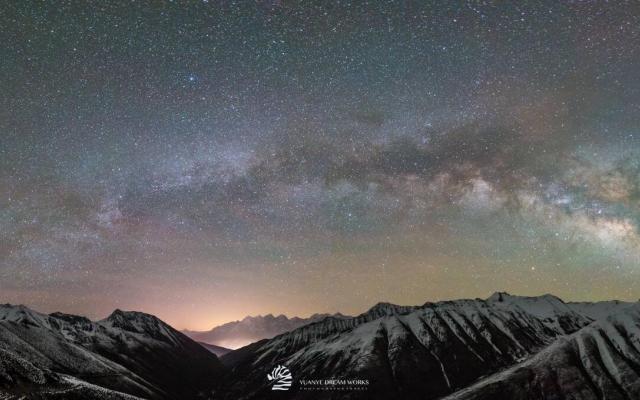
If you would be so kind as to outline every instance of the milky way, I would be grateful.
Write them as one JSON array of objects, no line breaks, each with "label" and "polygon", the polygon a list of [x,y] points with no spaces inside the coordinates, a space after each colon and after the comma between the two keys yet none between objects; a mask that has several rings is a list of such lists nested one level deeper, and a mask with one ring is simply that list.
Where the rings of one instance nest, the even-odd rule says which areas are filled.
[{"label": "milky way", "polygon": [[0,11],[0,301],[28,304],[43,311],[63,310],[100,318],[117,307],[154,313],[180,328],[203,328],[247,315],[270,312],[303,315],[319,312],[359,313],[379,300],[411,305],[446,298],[485,297],[497,289],[523,294],[553,293],[567,299],[640,298],[640,8],[639,3],[543,2],[352,2],[281,1],[134,2],[10,1]]}]

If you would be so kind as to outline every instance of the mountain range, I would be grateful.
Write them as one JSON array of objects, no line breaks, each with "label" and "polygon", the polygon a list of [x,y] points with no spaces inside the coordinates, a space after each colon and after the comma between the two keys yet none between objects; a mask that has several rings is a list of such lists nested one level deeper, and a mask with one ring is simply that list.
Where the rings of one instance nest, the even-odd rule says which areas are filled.
[{"label": "mountain range", "polygon": [[345,316],[339,314],[315,314],[307,318],[294,317],[289,318],[284,315],[275,316],[271,314],[263,316],[248,316],[241,320],[227,323],[213,328],[207,331],[196,331],[184,330],[183,333],[196,341],[229,349],[236,349],[257,341],[264,339],[268,339],[310,323],[319,321],[329,316],[340,318]]},{"label": "mountain range", "polygon": [[0,399],[21,398],[27,392],[30,398],[58,399],[87,398],[129,399],[134,398],[161,399],[175,399],[208,398],[218,383],[217,379],[223,372],[223,367],[215,355],[155,317],[144,313],[117,310],[104,320],[93,322],[86,318],[59,313],[47,315],[36,312],[24,306],[7,305],[0,305]]},{"label": "mountain range", "polygon": [[[104,320],[94,322],[82,317],[59,313],[41,314],[23,306],[0,305],[0,399],[263,399],[267,398],[310,399],[442,399],[453,400],[640,399],[640,303],[619,302],[567,303],[552,295],[533,297],[515,296],[502,292],[485,299],[469,299],[428,303],[418,306],[402,306],[382,302],[356,317],[324,316],[280,334],[216,356],[217,348],[208,349],[151,315],[117,310]],[[272,372],[290,371],[290,390],[275,391]]]},{"label": "mountain range", "polygon": [[[260,341],[225,355],[220,359],[230,371],[221,391],[228,398],[258,399],[271,397],[269,382],[263,378],[274,365],[286,365],[295,376],[314,378],[346,378],[367,380],[369,384],[364,391],[336,391],[335,386],[318,391],[306,391],[300,383],[292,388],[300,399],[438,399],[450,395],[450,399],[529,399],[589,399],[612,398],[635,399],[640,398],[637,386],[640,381],[640,319],[636,318],[640,307],[637,303],[612,302],[596,303],[566,303],[554,296],[523,297],[497,293],[486,299],[447,301],[408,307],[380,303],[361,315],[347,319],[328,318],[302,327],[269,340]],[[583,371],[581,381],[550,376],[549,370]],[[594,345],[594,335],[599,335],[601,342],[608,343],[609,356],[601,352],[602,348]],[[623,328],[607,318],[621,318],[626,322]],[[624,351],[617,351],[617,344],[625,345]],[[605,330],[601,326],[618,327]],[[601,377],[596,375],[599,371],[606,374]],[[589,346],[574,344],[587,342]]]}]

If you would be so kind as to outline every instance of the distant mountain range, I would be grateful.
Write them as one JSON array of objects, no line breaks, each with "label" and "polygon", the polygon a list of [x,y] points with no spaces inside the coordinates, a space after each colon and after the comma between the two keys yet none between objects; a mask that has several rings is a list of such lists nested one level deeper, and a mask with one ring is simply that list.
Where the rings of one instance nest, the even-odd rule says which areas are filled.
[{"label": "distant mountain range", "polygon": [[231,322],[216,327],[207,331],[194,331],[184,330],[182,332],[194,340],[200,342],[218,346],[230,349],[236,349],[257,341],[264,339],[268,339],[310,323],[319,321],[327,317],[332,316],[338,318],[345,317],[340,314],[315,314],[308,318],[301,318],[297,317],[289,318],[284,315],[275,316],[271,314],[264,316],[247,316],[243,320]]},{"label": "distant mountain range", "polygon": [[[234,351],[196,342],[151,315],[117,310],[104,320],[94,322],[82,317],[58,313],[43,315],[22,306],[0,305],[0,399],[258,399],[275,398],[300,399],[443,399],[451,400],[640,399],[640,303],[611,302],[567,303],[552,295],[533,297],[514,296],[503,292],[486,298],[426,303],[420,306],[400,306],[381,302],[359,316],[317,316],[315,320],[269,339],[263,339]],[[292,385],[288,391],[273,391],[275,371]],[[266,316],[258,319],[283,321],[289,318]],[[358,387],[339,385],[355,381],[364,383]],[[259,327],[263,322],[244,324]],[[246,319],[231,326],[239,328]]]}]

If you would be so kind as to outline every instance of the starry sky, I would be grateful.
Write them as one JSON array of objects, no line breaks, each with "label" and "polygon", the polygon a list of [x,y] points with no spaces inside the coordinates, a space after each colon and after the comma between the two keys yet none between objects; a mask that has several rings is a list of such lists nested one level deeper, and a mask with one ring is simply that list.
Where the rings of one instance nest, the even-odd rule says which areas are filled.
[{"label": "starry sky", "polygon": [[439,299],[486,297],[498,289],[525,295],[553,293],[567,300],[639,299],[640,289],[640,3],[569,1],[508,2],[492,1],[101,1],[23,1],[2,1],[0,23],[0,302],[24,303],[44,312],[59,310],[100,319],[117,307],[152,312],[178,328],[204,329],[249,315],[270,313],[305,316],[315,312],[360,313],[380,300],[409,305]]}]

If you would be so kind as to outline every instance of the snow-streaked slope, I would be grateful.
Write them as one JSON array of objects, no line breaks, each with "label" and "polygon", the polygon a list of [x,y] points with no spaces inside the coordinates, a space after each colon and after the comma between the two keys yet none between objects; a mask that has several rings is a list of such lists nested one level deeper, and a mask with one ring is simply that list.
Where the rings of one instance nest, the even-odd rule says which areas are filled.
[{"label": "snow-streaked slope", "polygon": [[[116,310],[106,319],[97,322],[98,329],[105,332],[110,340],[94,342],[86,346],[91,350],[112,360],[141,376],[166,393],[169,398],[187,399],[196,397],[200,393],[208,393],[212,391],[222,371],[222,366],[216,356],[197,343],[168,325],[154,316],[138,312],[129,312]],[[124,345],[128,351],[121,350]]]},{"label": "snow-streaked slope", "polygon": [[[232,369],[231,382],[226,388],[228,398],[242,397],[259,398],[268,391],[264,377],[273,365],[286,365],[295,376],[314,377],[354,377],[370,379],[370,389],[360,394],[350,392],[351,396],[366,398],[412,398],[435,399],[468,385],[480,377],[506,367],[531,355],[575,327],[574,331],[589,323],[587,319],[558,304],[553,307],[542,306],[531,314],[517,302],[501,302],[478,299],[431,303],[418,307],[397,306],[382,302],[358,317],[345,319],[327,318],[323,321],[307,325],[269,340],[259,342],[222,357],[222,361]],[[313,393],[314,398],[323,394]]]},{"label": "snow-streaked slope", "polygon": [[134,400],[140,398],[91,384],[75,377],[59,374],[39,367],[27,360],[7,350],[0,348],[0,400],[21,399],[44,399],[48,400],[57,399],[91,399]]},{"label": "snow-streaked slope", "polygon": [[618,312],[599,320],[571,335],[562,338],[527,361],[479,382],[446,398],[448,400],[501,400],[523,399],[532,400],[555,399],[590,400],[604,399],[613,400],[629,400],[640,399],[640,304],[635,303]]},{"label": "snow-streaked slope", "polygon": [[149,338],[172,345],[180,346],[185,336],[154,316],[140,312],[127,311],[127,312],[117,309],[107,318],[98,322],[98,324],[112,331],[123,331],[132,334],[137,334],[145,338]]},{"label": "snow-streaked slope", "polygon": [[206,393],[212,391],[223,369],[215,356],[201,346],[155,317],[144,313],[116,311],[105,320],[94,322],[82,317],[58,313],[48,315],[35,312],[23,306],[0,305],[0,348],[33,365],[40,370],[69,375],[92,384],[146,398],[194,398],[201,392]]},{"label": "snow-streaked slope", "polygon": [[98,334],[98,327],[94,325],[78,327],[66,320],[38,313],[23,306],[15,306],[5,305],[0,307],[0,347],[41,369],[70,374],[81,377],[97,384],[107,380],[111,388],[142,396],[150,396],[155,389],[144,379],[109,359],[86,348],[82,344],[89,344],[96,340],[106,340],[107,336]]},{"label": "snow-streaked slope", "polygon": [[[301,318],[297,317],[289,318],[283,315],[274,316],[271,314],[264,316],[247,316],[243,320],[231,322],[224,324],[207,331],[192,331],[186,330],[182,332],[197,341],[232,349],[236,349],[257,341],[264,339],[268,339],[310,323],[316,322],[330,316],[329,314],[315,314],[308,318]],[[341,314],[336,314],[332,317],[340,318]]]}]

